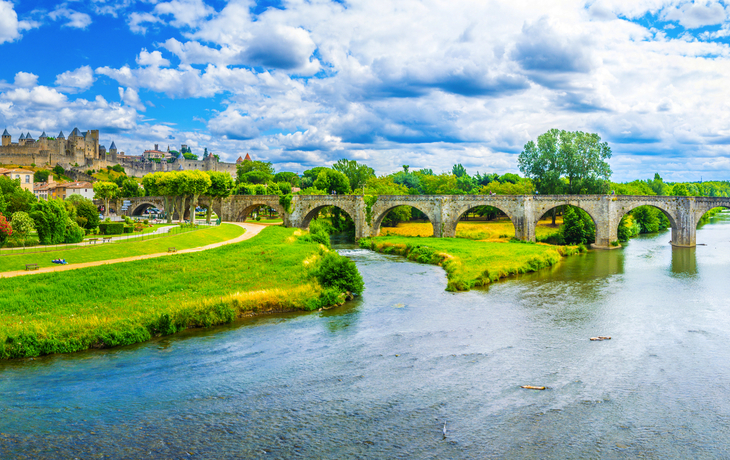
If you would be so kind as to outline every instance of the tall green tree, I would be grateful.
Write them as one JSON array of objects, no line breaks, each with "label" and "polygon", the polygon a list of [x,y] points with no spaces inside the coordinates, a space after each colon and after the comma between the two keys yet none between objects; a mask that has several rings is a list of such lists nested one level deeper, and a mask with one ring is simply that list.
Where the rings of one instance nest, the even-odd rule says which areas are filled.
[{"label": "tall green tree", "polygon": [[105,216],[108,217],[109,213],[109,201],[117,196],[119,192],[118,186],[112,182],[100,181],[94,183],[93,188],[95,194],[95,198],[103,200],[105,204]]},{"label": "tall green tree", "polygon": [[28,213],[22,211],[18,211],[13,214],[11,223],[13,231],[17,236],[18,238],[22,239],[24,246],[26,240],[31,233],[31,232],[35,230],[35,225],[33,220]]},{"label": "tall green tree", "polygon": [[[212,183],[210,176],[204,172],[199,170],[189,170],[187,171],[181,171],[179,175],[180,179],[179,188],[179,192],[187,197],[189,201],[190,222],[194,224],[195,216],[195,209],[200,195],[205,194],[210,187]],[[181,223],[183,220],[183,212],[181,206]]]},{"label": "tall green tree", "polygon": [[265,162],[256,160],[258,161],[245,161],[237,165],[237,184],[245,183],[262,184],[267,183],[273,180],[274,173],[274,169],[271,162]]},{"label": "tall green tree", "polygon": [[61,199],[51,199],[49,200],[41,200],[34,204],[30,213],[30,216],[33,220],[41,243],[47,245],[64,243],[68,217],[67,211]]},{"label": "tall green tree", "polygon": [[229,174],[225,172],[207,171],[211,181],[211,184],[206,193],[211,199],[211,206],[209,206],[206,212],[206,222],[210,224],[211,216],[212,200],[215,198],[224,198],[231,195],[234,183],[232,178]]},{"label": "tall green tree", "polygon": [[359,189],[364,185],[366,181],[372,177],[375,177],[375,173],[373,169],[364,164],[359,164],[356,160],[341,159],[331,166],[333,170],[341,172],[348,178],[350,186],[354,192]]},{"label": "tall green tree", "polygon": [[282,182],[286,182],[290,183],[292,187],[297,187],[300,183],[300,178],[296,173],[292,172],[279,172],[274,175],[274,181],[278,183]]},{"label": "tall green tree", "polygon": [[327,193],[334,193],[343,195],[350,192],[350,186],[348,178],[343,173],[327,168],[319,174],[314,182],[314,187]]}]

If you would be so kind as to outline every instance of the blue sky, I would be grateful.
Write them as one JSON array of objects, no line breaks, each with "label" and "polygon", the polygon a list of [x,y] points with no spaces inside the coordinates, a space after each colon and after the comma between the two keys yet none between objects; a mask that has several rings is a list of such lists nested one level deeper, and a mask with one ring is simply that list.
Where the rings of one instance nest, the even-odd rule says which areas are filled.
[{"label": "blue sky", "polygon": [[382,174],[406,165],[443,171],[460,162],[471,172],[516,172],[516,158],[525,143],[551,128],[596,132],[612,146],[614,180],[652,177],[656,171],[668,180],[730,179],[730,4],[723,1],[643,0],[534,1],[342,0],[80,0],[63,2],[0,0],[0,124],[16,138],[22,132],[57,134],[59,130],[98,129],[107,147],[113,139],[120,150],[135,155],[154,145],[177,147],[184,142],[200,155],[205,147],[230,162],[249,151],[254,158],[273,162],[278,170],[300,171],[346,158],[365,162]]}]

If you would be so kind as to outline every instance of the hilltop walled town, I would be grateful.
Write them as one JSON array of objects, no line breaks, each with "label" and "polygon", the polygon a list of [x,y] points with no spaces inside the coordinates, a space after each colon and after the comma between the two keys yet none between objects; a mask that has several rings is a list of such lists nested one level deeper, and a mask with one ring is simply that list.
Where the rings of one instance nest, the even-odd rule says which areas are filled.
[{"label": "hilltop walled town", "polygon": [[[50,137],[44,132],[35,140],[29,131],[19,136],[17,142],[13,140],[13,136],[5,129],[2,135],[2,144],[0,148],[0,164],[6,165],[41,166],[53,167],[59,165],[66,170],[75,170],[102,169],[108,166],[121,165],[129,176],[140,177],[152,172],[163,171],[198,170],[207,171],[222,171],[235,175],[236,163],[221,162],[217,156],[205,153],[203,159],[199,160],[190,155],[185,159],[185,153],[190,153],[188,146],[183,144],[179,152],[174,150],[160,151],[157,145],[140,155],[128,155],[118,151],[115,142],[112,142],[109,149],[100,144],[99,130],[88,130],[83,133],[75,127],[67,139],[62,131],[55,137]],[[244,160],[239,157],[239,162]]]}]

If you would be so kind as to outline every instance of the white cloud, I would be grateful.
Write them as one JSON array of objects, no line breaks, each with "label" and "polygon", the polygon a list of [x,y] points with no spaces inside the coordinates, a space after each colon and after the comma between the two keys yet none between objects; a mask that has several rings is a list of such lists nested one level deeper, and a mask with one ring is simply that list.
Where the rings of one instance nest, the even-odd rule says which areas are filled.
[{"label": "white cloud", "polygon": [[118,89],[121,101],[127,106],[132,107],[140,111],[145,112],[146,108],[140,98],[138,93],[135,89],[131,88],[126,88],[119,87]]},{"label": "white cloud", "polygon": [[197,27],[198,23],[215,12],[213,8],[207,5],[201,0],[173,0],[168,2],[162,2],[157,4],[154,9],[155,14],[159,16],[172,16],[173,18],[170,22],[171,25],[177,27],[188,27],[192,28]]},{"label": "white cloud", "polygon": [[4,0],[0,0],[0,44],[13,41],[20,38],[21,36],[20,32],[26,30],[38,27],[40,24],[34,21],[19,21],[13,5],[10,1]]},{"label": "white cloud", "polygon": [[55,20],[66,19],[67,21],[64,26],[75,28],[84,29],[91,24],[92,20],[90,15],[67,8],[63,7],[59,7],[48,14],[49,18],[55,21]]},{"label": "white cloud", "polygon": [[57,86],[65,88],[68,91],[83,91],[91,87],[94,82],[94,78],[93,71],[90,66],[83,66],[71,71],[67,71],[58,75],[56,78],[55,83]]},{"label": "white cloud", "polygon": [[135,33],[139,33],[143,34],[147,32],[148,27],[147,24],[154,24],[162,22],[158,17],[150,13],[145,13],[133,12],[129,14],[127,21],[131,31]]},{"label": "white cloud", "polygon": [[720,24],[724,22],[728,16],[726,9],[718,1],[708,1],[706,2],[700,2],[684,3],[680,5],[671,6],[665,9],[662,14],[662,19],[670,21],[678,21],[684,28],[693,29],[705,26]]},{"label": "white cloud", "polygon": [[31,88],[37,86],[38,79],[38,75],[21,71],[16,74],[14,80],[14,84],[16,87],[27,88]]},{"label": "white cloud", "polygon": [[144,48],[140,53],[136,60],[137,64],[142,66],[163,67],[167,67],[170,65],[170,61],[162,57],[161,51],[154,51],[150,53]]}]

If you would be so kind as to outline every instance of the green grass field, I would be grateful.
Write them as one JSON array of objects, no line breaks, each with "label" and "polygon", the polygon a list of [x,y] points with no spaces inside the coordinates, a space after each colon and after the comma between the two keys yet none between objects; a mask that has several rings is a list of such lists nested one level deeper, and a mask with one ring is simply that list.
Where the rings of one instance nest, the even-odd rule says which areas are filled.
[{"label": "green grass field", "polygon": [[447,291],[461,291],[488,284],[506,276],[534,271],[553,265],[559,261],[563,255],[572,255],[579,251],[577,247],[557,246],[538,244],[528,244],[517,242],[492,242],[476,241],[460,238],[433,238],[388,236],[361,240],[360,246],[387,254],[398,254],[417,262],[441,265],[447,273],[448,280]]},{"label": "green grass field", "polygon": [[321,245],[299,239],[303,231],[270,226],[250,240],[201,252],[68,271],[5,279],[0,282],[0,358],[24,357],[135,343],[190,327],[201,327],[229,322],[250,312],[280,310],[311,310],[344,302],[344,294],[321,288],[313,277],[311,268],[326,249]]},{"label": "green grass field", "polygon": [[[162,227],[174,227],[179,224],[173,223],[169,224],[165,223],[163,224],[152,224],[152,226],[145,226],[141,232],[134,232],[133,234],[111,235],[112,236],[121,236],[132,235],[147,234],[152,233],[156,231]],[[106,235],[87,235],[83,238],[86,240],[93,238],[100,238]]]},{"label": "green grass field", "polygon": [[236,238],[244,232],[243,228],[232,224],[222,224],[221,226],[204,228],[177,235],[153,237],[149,239],[132,239],[108,243],[99,243],[92,245],[78,246],[47,252],[14,254],[0,256],[0,272],[23,270],[26,264],[36,263],[41,267],[53,266],[52,259],[65,259],[68,264],[74,264],[122,258],[155,253],[167,252],[169,247],[174,247],[178,250],[199,247]]}]

